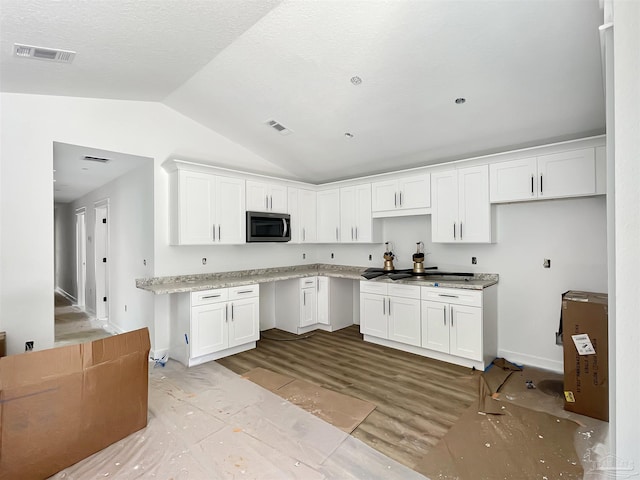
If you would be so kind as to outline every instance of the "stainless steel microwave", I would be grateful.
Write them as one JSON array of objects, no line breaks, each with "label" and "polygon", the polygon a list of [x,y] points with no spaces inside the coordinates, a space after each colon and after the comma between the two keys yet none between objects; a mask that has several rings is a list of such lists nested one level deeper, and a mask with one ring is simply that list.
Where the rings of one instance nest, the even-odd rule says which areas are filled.
[{"label": "stainless steel microwave", "polygon": [[246,211],[246,240],[248,243],[253,242],[287,242],[291,240],[290,219],[290,215],[286,214],[266,212],[258,212]]}]

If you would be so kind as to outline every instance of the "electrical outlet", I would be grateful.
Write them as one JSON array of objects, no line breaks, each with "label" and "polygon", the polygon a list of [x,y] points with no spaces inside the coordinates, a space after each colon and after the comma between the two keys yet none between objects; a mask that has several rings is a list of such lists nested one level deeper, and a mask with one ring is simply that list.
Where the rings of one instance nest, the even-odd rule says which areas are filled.
[{"label": "electrical outlet", "polygon": [[543,263],[543,267],[546,268],[550,268],[550,259],[544,259]]},{"label": "electrical outlet", "polygon": [[369,261],[372,261],[372,254],[369,254]]},{"label": "electrical outlet", "polygon": [[29,341],[25,342],[25,351],[32,351],[34,347],[34,341]]},{"label": "electrical outlet", "polygon": [[477,257],[473,256],[471,260],[471,263],[474,265],[478,264],[477,263]]},{"label": "electrical outlet", "polygon": [[204,257],[202,259],[202,265],[206,265],[207,263],[207,259],[208,258]]},{"label": "electrical outlet", "polygon": [[332,260],[334,257],[334,253],[330,253],[332,254],[330,256]]},{"label": "electrical outlet", "polygon": [[302,256],[303,259],[306,259],[306,253],[303,253]]}]

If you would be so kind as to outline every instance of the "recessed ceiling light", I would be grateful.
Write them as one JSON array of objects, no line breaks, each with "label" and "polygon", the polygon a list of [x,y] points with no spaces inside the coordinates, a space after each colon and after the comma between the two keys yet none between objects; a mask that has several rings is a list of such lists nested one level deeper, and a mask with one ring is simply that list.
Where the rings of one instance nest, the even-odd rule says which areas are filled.
[{"label": "recessed ceiling light", "polygon": [[456,98],[455,101],[456,104],[464,104],[466,101],[466,99],[462,97],[458,97],[460,98]]},{"label": "recessed ceiling light", "polygon": [[354,138],[354,134],[350,133],[351,132],[346,132],[344,135],[345,137],[350,138]]},{"label": "recessed ceiling light", "polygon": [[353,85],[360,85],[362,82],[362,78],[358,76],[353,76],[350,80]]}]

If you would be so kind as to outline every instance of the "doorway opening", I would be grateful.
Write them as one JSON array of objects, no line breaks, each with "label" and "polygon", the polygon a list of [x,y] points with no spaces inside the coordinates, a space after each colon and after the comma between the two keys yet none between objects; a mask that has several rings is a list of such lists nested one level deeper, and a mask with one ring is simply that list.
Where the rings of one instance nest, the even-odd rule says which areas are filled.
[{"label": "doorway opening", "polygon": [[76,305],[84,310],[86,303],[86,225],[86,210],[84,207],[76,210],[76,296]]}]

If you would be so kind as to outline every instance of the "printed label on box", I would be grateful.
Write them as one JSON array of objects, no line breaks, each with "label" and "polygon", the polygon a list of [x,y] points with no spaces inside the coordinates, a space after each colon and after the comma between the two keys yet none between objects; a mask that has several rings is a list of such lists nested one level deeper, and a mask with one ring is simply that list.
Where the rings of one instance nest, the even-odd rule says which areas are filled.
[{"label": "printed label on box", "polygon": [[588,355],[595,354],[596,352],[590,339],[588,334],[581,334],[577,335],[572,335],[573,341],[580,356],[581,355]]},{"label": "printed label on box", "polygon": [[572,391],[565,391],[564,393],[566,401],[569,403],[575,403],[575,399],[574,395]]}]

